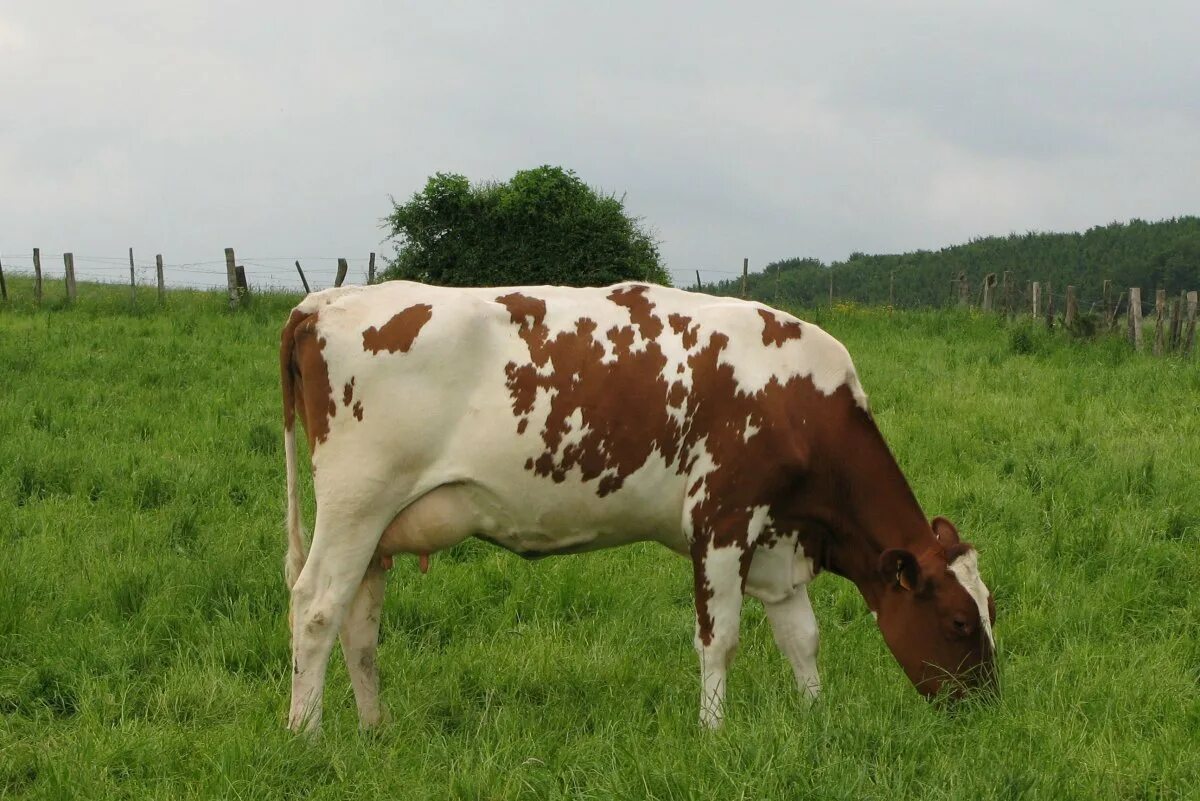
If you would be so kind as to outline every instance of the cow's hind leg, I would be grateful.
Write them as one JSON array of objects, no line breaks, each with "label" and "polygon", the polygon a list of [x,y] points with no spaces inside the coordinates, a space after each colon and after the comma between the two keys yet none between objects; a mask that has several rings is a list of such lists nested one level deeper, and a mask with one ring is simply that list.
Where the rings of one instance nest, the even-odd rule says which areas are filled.
[{"label": "cow's hind leg", "polygon": [[360,588],[386,521],[349,513],[319,499],[317,518],[311,549],[306,563],[292,591],[292,625],[293,675],[289,727],[294,730],[317,731],[320,726],[324,681],[334,638],[341,626],[352,600]]},{"label": "cow's hind leg", "polygon": [[717,728],[722,724],[727,672],[737,648],[743,592],[742,588],[743,550],[738,547],[715,548],[709,543],[697,543],[693,548],[693,564],[695,583],[697,619],[695,645],[700,658],[702,687],[700,711],[700,724],[709,728]]},{"label": "cow's hind leg", "polygon": [[379,697],[379,674],[376,658],[379,640],[380,618],[387,574],[377,561],[373,559],[351,602],[340,632],[341,646],[354,692],[361,726],[366,729],[377,725],[382,718]]}]

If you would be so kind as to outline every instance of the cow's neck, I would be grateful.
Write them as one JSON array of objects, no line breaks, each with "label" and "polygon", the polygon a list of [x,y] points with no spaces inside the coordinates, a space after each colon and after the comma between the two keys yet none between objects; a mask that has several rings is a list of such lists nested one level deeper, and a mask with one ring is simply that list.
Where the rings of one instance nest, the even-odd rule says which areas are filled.
[{"label": "cow's neck", "polygon": [[824,544],[824,566],[854,582],[872,610],[877,610],[884,583],[878,568],[880,555],[889,548],[904,548],[918,556],[933,548],[939,547],[928,522],[910,487],[872,419],[866,413],[856,409],[839,444],[839,452],[826,462],[831,466],[819,499],[813,506],[817,521],[827,532]]}]

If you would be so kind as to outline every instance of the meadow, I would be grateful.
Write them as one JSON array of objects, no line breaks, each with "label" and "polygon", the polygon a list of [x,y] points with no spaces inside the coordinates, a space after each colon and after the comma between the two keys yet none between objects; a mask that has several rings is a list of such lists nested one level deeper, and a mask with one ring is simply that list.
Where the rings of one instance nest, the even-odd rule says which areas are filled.
[{"label": "meadow", "polygon": [[[981,550],[982,571],[995,597],[1003,690],[999,700],[940,711],[920,699],[893,661],[854,587],[835,576],[820,576],[810,590],[822,632],[823,695],[811,708],[802,703],[757,602],[747,601],[724,730],[700,731],[690,566],[661,547],[645,546],[529,562],[475,540],[434,558],[428,576],[401,559],[389,578],[379,662],[390,723],[369,735],[358,731],[350,686],[338,652],[329,675],[324,735],[315,743],[284,732],[290,677],[284,562],[284,477],[277,361],[278,333],[295,296],[262,293],[235,315],[219,293],[171,292],[164,310],[146,292],[131,312],[128,288],[81,285],[77,307],[13,300],[0,308],[0,796],[39,798],[885,799],[1200,798],[1200,362],[1134,353],[1119,338],[1085,341],[968,312],[897,312],[849,307],[798,312],[843,340],[854,356],[878,421],[928,515],[947,514]],[[29,281],[9,278],[13,298],[29,298]]]}]

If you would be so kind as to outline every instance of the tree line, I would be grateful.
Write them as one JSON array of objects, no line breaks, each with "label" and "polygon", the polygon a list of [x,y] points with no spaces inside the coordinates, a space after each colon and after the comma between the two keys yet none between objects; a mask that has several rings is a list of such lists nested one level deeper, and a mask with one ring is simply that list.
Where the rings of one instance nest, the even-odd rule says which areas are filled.
[{"label": "tree line", "polygon": [[[974,300],[987,273],[1001,275],[1007,270],[1018,288],[1031,281],[1049,282],[1056,287],[1075,285],[1085,295],[1096,295],[1106,278],[1119,287],[1135,286],[1167,290],[1169,297],[1200,285],[1200,217],[1185,216],[1155,222],[1133,219],[1070,233],[1031,233],[984,237],[934,251],[922,250],[899,254],[851,254],[848,259],[827,264],[815,258],[790,258],[770,263],[763,271],[748,276],[747,295],[760,301],[812,306],[828,302],[832,277],[834,299],[869,304],[886,304],[894,298],[896,307],[946,306],[956,294],[957,277],[964,272]],[[704,290],[716,294],[741,295],[742,278],[705,285]]]}]

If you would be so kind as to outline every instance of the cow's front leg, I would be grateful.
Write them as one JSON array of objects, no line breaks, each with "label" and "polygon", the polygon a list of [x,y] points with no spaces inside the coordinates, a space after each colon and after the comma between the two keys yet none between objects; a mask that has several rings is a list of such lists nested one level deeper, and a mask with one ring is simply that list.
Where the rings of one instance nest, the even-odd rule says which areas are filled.
[{"label": "cow's front leg", "polygon": [[700,723],[709,728],[718,728],[722,724],[727,672],[738,645],[740,617],[743,593],[744,548],[738,546],[718,547],[702,542],[693,546],[692,553],[697,618],[695,644],[700,660],[702,688],[700,707]]},{"label": "cow's front leg", "polygon": [[812,563],[797,546],[793,539],[785,539],[768,548],[758,548],[754,553],[747,579],[746,592],[762,601],[777,644],[790,663],[801,693],[810,699],[819,693],[820,683],[817,668],[817,654],[819,639],[817,622],[807,591],[807,582],[813,578]]},{"label": "cow's front leg", "polygon": [[816,698],[820,690],[820,682],[817,665],[817,656],[819,641],[818,624],[807,591],[807,586],[802,584],[788,597],[776,603],[763,603],[778,647],[791,663],[798,687],[804,697],[810,699]]}]

